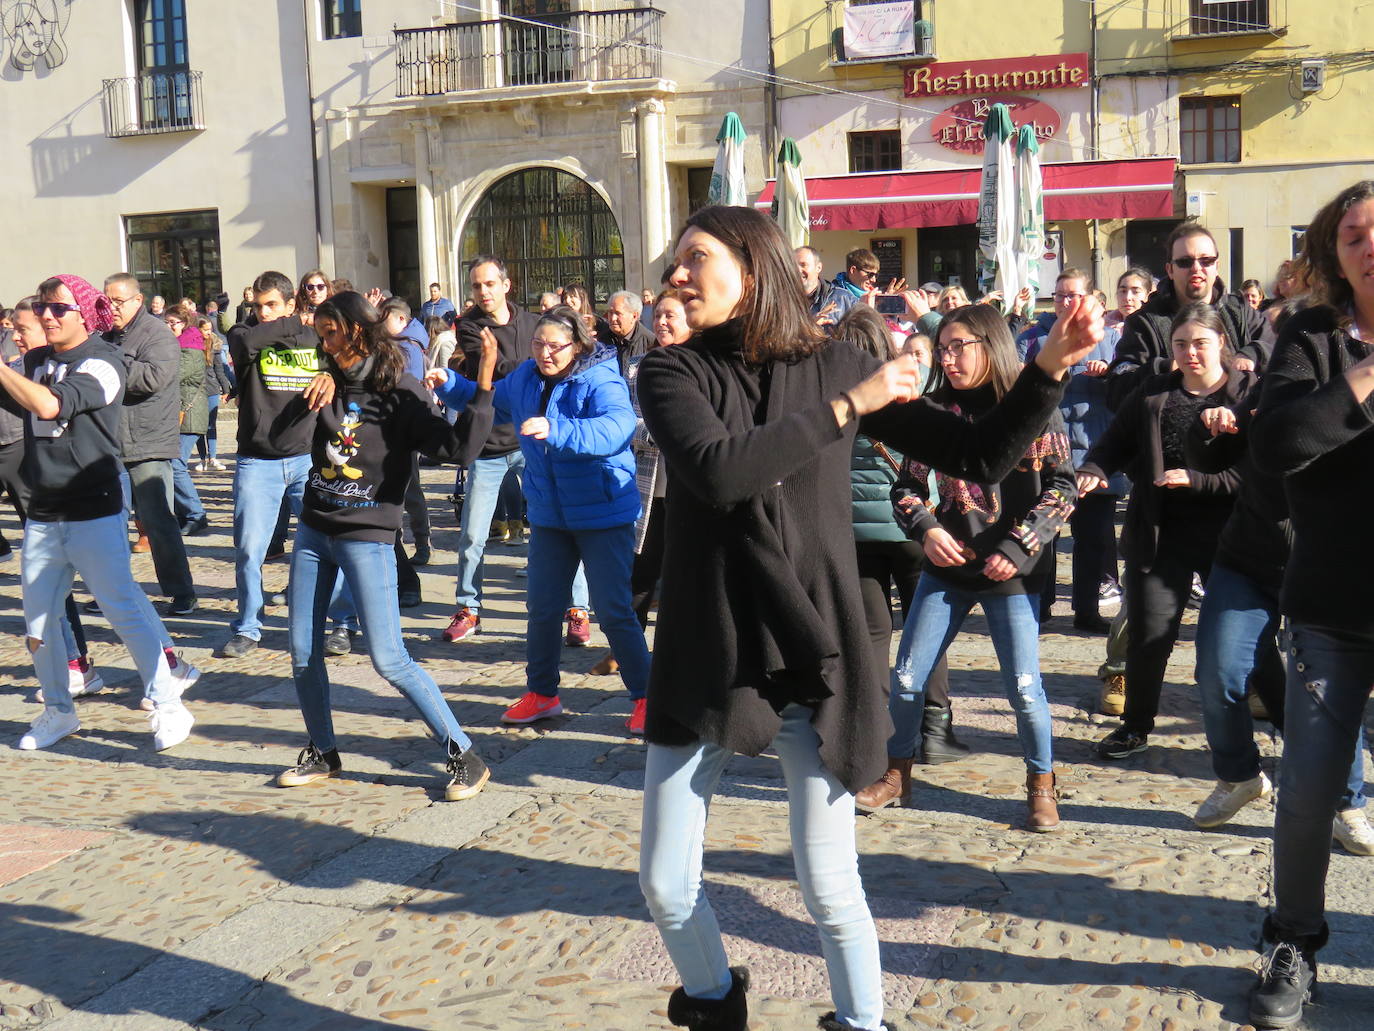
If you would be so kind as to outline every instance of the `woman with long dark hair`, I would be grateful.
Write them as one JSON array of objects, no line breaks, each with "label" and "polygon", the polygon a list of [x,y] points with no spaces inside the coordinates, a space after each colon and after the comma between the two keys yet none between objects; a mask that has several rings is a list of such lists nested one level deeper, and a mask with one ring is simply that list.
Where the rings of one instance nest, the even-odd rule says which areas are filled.
[{"label": "woman with long dark hair", "polygon": [[974,424],[920,401],[907,405],[919,389],[915,359],[907,355],[886,363],[825,337],[812,321],[793,254],[775,223],[753,208],[710,206],[691,216],[676,244],[672,284],[680,292],[694,339],[644,356],[638,390],[647,428],[661,449],[669,472],[664,567],[649,701],[640,884],[683,983],[667,1003],[670,1022],[687,1028],[742,1031],[747,1023],[747,970],[730,968],[701,881],[705,821],[712,793],[732,754],[777,750],[787,782],[794,857],[802,894],[821,934],[836,1010],[822,1019],[821,1027],[880,1029],[883,1009],[877,939],[858,874],[852,794],[880,774],[888,728],[884,694],[864,627],[850,523],[849,465],[856,430],[963,477],[997,480],[1015,464],[1057,405],[1064,370],[1102,335],[1100,308],[1090,300],[1076,307],[998,406]]},{"label": "woman with long dark hair", "polygon": [[1283,478],[1294,536],[1280,601],[1289,626],[1284,752],[1280,767],[1274,853],[1274,906],[1263,927],[1263,938],[1271,947],[1250,1003],[1250,1022],[1264,1029],[1298,1024],[1317,977],[1316,953],[1328,940],[1324,892],[1333,822],[1348,779],[1374,677],[1374,556],[1364,539],[1363,517],[1374,508],[1374,324],[1374,180],[1364,180],[1345,189],[1317,212],[1306,231],[1303,258],[1313,304],[1286,323],[1264,378],[1252,430],[1252,453],[1260,470]]},{"label": "woman with long dark hair", "polygon": [[324,659],[326,617],[340,572],[347,583],[369,641],[369,653],[375,671],[408,698],[443,749],[449,776],[444,798],[459,801],[479,793],[490,774],[432,678],[407,653],[400,630],[395,545],[415,451],[446,461],[465,462],[481,447],[491,426],[490,390],[497,349],[484,347],[474,399],[453,427],[432,407],[421,384],[404,371],[406,359],[374,307],[363,296],[351,291],[335,295],[318,307],[314,324],[329,364],[333,390],[307,389],[297,411],[319,408],[312,444],[312,462],[291,559],[289,629],[295,687],[310,740],[295,766],[278,775],[279,786],[294,787],[337,775],[341,768],[330,706],[330,683]]},{"label": "woman with long dark hair", "polygon": [[313,269],[300,278],[300,283],[296,296],[296,311],[306,325],[311,325],[315,313],[319,306],[334,295],[335,291],[331,281],[321,269]]}]

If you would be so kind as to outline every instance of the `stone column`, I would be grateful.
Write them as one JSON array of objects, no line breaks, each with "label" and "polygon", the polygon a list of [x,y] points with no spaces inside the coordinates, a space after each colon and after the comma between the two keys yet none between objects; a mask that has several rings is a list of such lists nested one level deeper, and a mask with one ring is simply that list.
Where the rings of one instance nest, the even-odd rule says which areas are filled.
[{"label": "stone column", "polygon": [[422,297],[428,297],[428,284],[439,280],[439,268],[437,254],[437,232],[428,128],[426,120],[415,120],[408,123],[414,134],[415,168],[415,180],[417,199],[417,222],[419,245],[419,261],[421,276],[420,292]]},{"label": "stone column", "polygon": [[626,284],[632,289],[646,287],[656,290],[671,236],[670,213],[666,165],[665,126],[665,104],[656,97],[637,104],[639,181],[640,193],[642,282]]}]

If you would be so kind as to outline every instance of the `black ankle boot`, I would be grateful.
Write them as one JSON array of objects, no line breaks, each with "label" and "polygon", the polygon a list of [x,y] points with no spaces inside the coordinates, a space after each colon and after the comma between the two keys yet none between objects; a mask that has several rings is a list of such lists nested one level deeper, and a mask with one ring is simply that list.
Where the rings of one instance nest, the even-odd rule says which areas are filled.
[{"label": "black ankle boot", "polygon": [[933,765],[956,761],[965,757],[970,753],[970,748],[955,738],[952,725],[952,712],[950,708],[927,704],[924,709],[922,727],[922,747],[919,761],[923,764]]},{"label": "black ankle boot", "polygon": [[1289,935],[1275,924],[1272,915],[1265,919],[1262,935],[1264,942],[1271,945],[1260,974],[1260,982],[1251,993],[1249,1003],[1249,1020],[1257,1029],[1289,1028],[1301,1020],[1304,1005],[1312,999],[1316,990],[1317,974],[1316,952],[1327,942],[1328,930],[1325,925],[1317,935]]},{"label": "black ankle boot", "polygon": [[727,995],[719,1000],[700,999],[688,996],[681,987],[671,994],[668,1004],[668,1019],[673,1025],[687,1028],[691,1031],[747,1031],[747,1002],[746,995],[749,982],[748,970],[744,967],[731,967],[732,985]]},{"label": "black ankle boot", "polygon": [[[818,1024],[819,1031],[856,1031],[848,1025],[836,1020],[836,1013],[832,1011],[826,1014],[819,1019]],[[889,1026],[885,1024],[872,1031],[890,1031]]]}]

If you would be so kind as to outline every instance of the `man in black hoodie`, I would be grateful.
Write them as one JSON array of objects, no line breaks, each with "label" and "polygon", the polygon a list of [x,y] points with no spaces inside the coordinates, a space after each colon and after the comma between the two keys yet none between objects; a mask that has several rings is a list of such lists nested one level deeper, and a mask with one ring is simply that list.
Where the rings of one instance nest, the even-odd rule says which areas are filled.
[{"label": "man in black hoodie", "polygon": [[317,334],[296,315],[292,280],[281,272],[267,271],[253,282],[257,325],[236,325],[229,333],[229,348],[237,380],[239,416],[233,516],[238,616],[231,625],[233,637],[221,647],[222,657],[238,658],[254,650],[261,639],[263,597],[261,569],[284,496],[295,515],[299,515],[309,470],[314,418],[291,420],[281,417],[285,408],[324,367]]},{"label": "man in black hoodie", "polygon": [[1262,371],[1268,356],[1260,341],[1265,320],[1237,295],[1228,293],[1218,275],[1218,249],[1212,233],[1198,222],[1186,221],[1175,228],[1166,241],[1166,278],[1142,308],[1127,319],[1105,382],[1107,406],[1115,411],[1136,386],[1153,374],[1169,372],[1173,363],[1170,336],[1171,321],[1184,304],[1202,300],[1216,308],[1225,327],[1235,369]]}]

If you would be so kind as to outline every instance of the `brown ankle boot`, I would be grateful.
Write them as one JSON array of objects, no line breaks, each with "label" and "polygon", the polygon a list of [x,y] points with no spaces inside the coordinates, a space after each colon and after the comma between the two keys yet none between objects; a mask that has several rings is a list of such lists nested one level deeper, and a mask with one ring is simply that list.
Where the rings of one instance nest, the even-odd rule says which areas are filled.
[{"label": "brown ankle boot", "polygon": [[911,781],[910,773],[913,760],[889,757],[887,770],[878,780],[855,795],[856,807],[866,812],[872,812],[889,805],[899,800],[905,801],[910,797]]},{"label": "brown ankle boot", "polygon": [[597,676],[609,676],[619,671],[619,664],[612,653],[609,652],[588,671],[590,675]]},{"label": "brown ankle boot", "polygon": [[1057,800],[1056,775],[1052,773],[1039,774],[1027,773],[1027,798],[1028,810],[1027,829],[1038,832],[1047,832],[1056,828],[1059,823]]},{"label": "brown ankle boot", "polygon": [[139,554],[145,554],[151,551],[151,547],[148,538],[140,521],[135,520],[135,525],[138,531],[139,535],[131,549],[132,553]]}]

